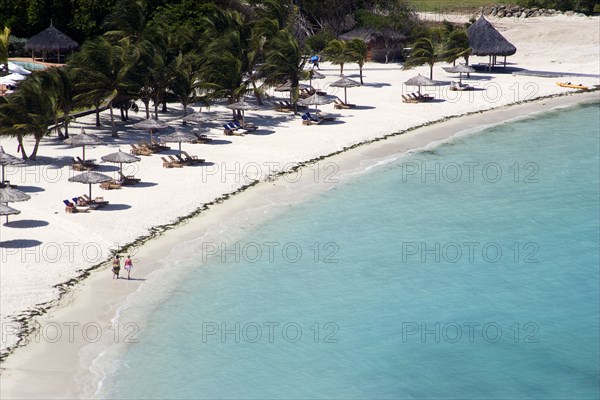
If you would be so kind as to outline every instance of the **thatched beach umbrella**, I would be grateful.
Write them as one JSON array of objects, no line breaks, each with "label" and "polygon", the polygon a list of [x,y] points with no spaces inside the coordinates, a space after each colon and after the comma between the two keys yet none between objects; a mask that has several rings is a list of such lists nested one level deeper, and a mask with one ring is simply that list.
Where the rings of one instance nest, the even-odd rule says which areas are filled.
[{"label": "thatched beach umbrella", "polygon": [[35,58],[35,51],[42,51],[43,55],[43,60],[47,51],[56,51],[58,54],[59,63],[60,61],[60,54],[61,52],[65,53],[76,49],[79,47],[78,43],[54,27],[51,22],[51,24],[48,28],[32,37],[28,40],[25,46],[25,50],[32,52],[32,58]]},{"label": "thatched beach umbrella", "polygon": [[102,139],[95,135],[91,134],[87,134],[82,127],[80,134],[71,136],[64,141],[64,143],[68,144],[75,147],[78,146],[82,146],[83,149],[82,158],[85,163],[85,146],[98,145],[104,143]]},{"label": "thatched beach umbrella", "polygon": [[347,99],[347,88],[352,87],[357,87],[362,85],[360,83],[346,77],[342,76],[341,79],[338,80],[330,84],[331,87],[340,87],[344,88],[344,103],[348,104]]},{"label": "thatched beach umbrella", "polygon": [[148,119],[144,120],[134,124],[131,126],[135,129],[145,130],[149,130],[150,134],[150,142],[152,142],[152,135],[153,131],[163,129],[169,127],[165,122],[152,118]]},{"label": "thatched beach umbrella", "polygon": [[434,86],[438,83],[428,78],[423,76],[419,73],[418,75],[410,79],[405,82],[406,85],[417,86],[418,86],[418,92],[420,92],[421,86]]},{"label": "thatched beach umbrella", "polygon": [[21,213],[21,211],[15,209],[8,206],[8,205],[0,203],[0,215],[2,215],[6,216],[6,221],[8,224],[8,215],[16,215]]},{"label": "thatched beach umbrella", "polygon": [[[293,94],[291,90],[291,83],[292,82],[288,81],[283,84],[276,86],[274,90],[278,92],[283,92],[288,91],[290,92],[289,96],[290,102],[293,102]],[[307,85],[305,84],[299,83],[298,86],[298,90],[308,89],[312,89],[312,86]]]},{"label": "thatched beach umbrella", "polygon": [[241,99],[241,100],[235,103],[229,104],[225,107],[232,110],[236,110],[241,111],[241,115],[242,119],[241,123],[244,125],[244,112],[246,111],[255,110],[259,108],[251,103],[247,103],[244,99]]},{"label": "thatched beach umbrella", "polygon": [[4,184],[5,180],[5,166],[8,165],[20,165],[24,164],[23,160],[20,159],[5,152],[2,146],[0,146],[0,163],[2,171],[2,184]]},{"label": "thatched beach umbrella", "polygon": [[[291,89],[291,83],[292,82],[288,81],[284,83],[275,87],[274,90],[278,92],[283,92],[292,90]],[[309,89],[313,86],[310,86],[305,84],[299,83],[298,85],[298,89]]]},{"label": "thatched beach umbrella", "polygon": [[119,149],[119,151],[114,153],[109,154],[101,157],[101,160],[106,162],[117,163],[119,164],[119,170],[122,174],[122,163],[130,163],[137,162],[141,160],[141,158],[135,156],[127,153],[123,152]]},{"label": "thatched beach umbrella", "polygon": [[177,142],[179,145],[179,151],[181,156],[181,142],[191,142],[198,139],[197,137],[191,133],[178,130],[175,132],[167,135],[161,136],[160,140],[164,142],[173,142],[173,143]]},{"label": "thatched beach umbrella", "polygon": [[498,55],[504,56],[504,65],[506,68],[506,57],[516,53],[517,48],[501,35],[482,15],[475,23],[468,27],[467,32],[469,42],[469,46],[472,50],[471,54],[478,56],[489,56],[489,67],[495,64],[495,60]]},{"label": "thatched beach umbrella", "polygon": [[93,171],[88,171],[81,174],[72,177],[67,180],[73,182],[77,182],[87,184],[89,185],[89,197],[92,198],[92,190],[91,188],[93,184],[108,182],[114,180],[109,176]]},{"label": "thatched beach umbrella", "polygon": [[324,79],[326,76],[313,69],[310,69],[308,72],[309,87],[310,85],[312,88],[312,80],[315,79]]},{"label": "thatched beach umbrella", "polygon": [[[315,94],[312,95],[304,99],[299,100],[298,103],[300,105],[307,106],[311,105],[315,105],[315,106],[328,104],[332,103],[335,99],[335,97],[326,95],[327,96],[319,95],[315,93]],[[319,111],[317,106],[315,110],[318,115]]]},{"label": "thatched beach umbrella", "polygon": [[200,112],[195,112],[191,114],[189,114],[183,118],[183,121],[188,122],[195,122],[199,124],[202,122],[208,122],[210,119],[204,114]]},{"label": "thatched beach umbrella", "polygon": [[469,66],[462,64],[458,64],[458,65],[450,67],[443,67],[443,68],[446,72],[453,73],[459,73],[459,84],[462,84],[462,73],[470,73],[475,72],[475,69]]},{"label": "thatched beach umbrella", "polygon": [[9,187],[0,188],[0,203],[16,202],[25,201],[29,200],[31,197],[27,194],[17,189]]}]

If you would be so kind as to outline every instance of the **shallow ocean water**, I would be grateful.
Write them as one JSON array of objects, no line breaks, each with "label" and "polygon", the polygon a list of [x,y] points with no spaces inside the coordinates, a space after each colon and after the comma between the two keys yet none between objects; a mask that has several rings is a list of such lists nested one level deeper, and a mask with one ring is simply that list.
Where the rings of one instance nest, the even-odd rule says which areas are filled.
[{"label": "shallow ocean water", "polygon": [[[105,379],[99,397],[122,398],[410,398],[583,399],[599,397],[599,145],[600,116],[598,103],[553,111],[490,128],[477,134],[459,137],[448,143],[398,159],[302,203],[295,204],[275,218],[248,228],[244,239],[236,243],[190,243],[183,253],[195,255],[178,262],[195,267],[167,300],[152,310],[138,336],[139,343],[130,345]],[[208,263],[202,262],[207,253],[214,254]]]}]

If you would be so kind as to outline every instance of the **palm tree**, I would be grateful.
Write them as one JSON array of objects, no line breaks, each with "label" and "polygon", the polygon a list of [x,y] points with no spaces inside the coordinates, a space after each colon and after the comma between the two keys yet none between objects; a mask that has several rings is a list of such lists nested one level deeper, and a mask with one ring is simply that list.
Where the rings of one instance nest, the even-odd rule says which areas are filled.
[{"label": "palm tree", "polygon": [[348,55],[351,60],[359,64],[360,80],[361,84],[363,84],[363,67],[368,55],[368,48],[367,44],[363,41],[357,38],[347,41],[347,49]]},{"label": "palm tree", "polygon": [[427,64],[430,68],[430,79],[433,79],[433,67],[436,62],[443,60],[443,55],[437,50],[430,38],[420,38],[414,43],[410,58],[407,59],[403,65],[403,69],[410,69],[416,66],[419,66]]},{"label": "palm tree", "polygon": [[230,103],[237,101],[247,91],[248,81],[244,82],[243,77],[248,70],[248,41],[250,37],[250,26],[245,21],[243,15],[238,12],[218,10],[204,20],[207,26],[203,39],[207,44],[203,52],[200,73],[203,80],[212,91],[211,96],[215,98],[227,98]]},{"label": "palm tree", "polygon": [[329,41],[329,42],[324,50],[325,54],[332,64],[340,64],[340,74],[343,74],[344,63],[352,61],[349,56],[347,47],[347,43],[348,42],[336,39]]},{"label": "palm tree", "polygon": [[198,57],[192,53],[187,53],[185,56],[180,53],[175,60],[173,67],[175,73],[170,88],[173,93],[182,104],[184,113],[184,118],[187,114],[187,107],[196,100],[196,91],[200,86],[200,82],[197,75],[196,68],[198,61]]},{"label": "palm tree", "polygon": [[468,64],[468,59],[471,52],[469,45],[468,37],[466,31],[462,29],[455,29],[449,34],[445,44],[445,50],[444,61],[452,62],[454,66],[457,58],[464,57],[467,64]]},{"label": "palm tree", "polygon": [[[68,131],[68,127],[70,120],[70,113],[76,104],[75,99],[76,94],[75,85],[76,74],[72,68],[66,67],[61,68],[51,68],[37,73],[45,88],[45,94],[49,96],[52,102],[54,118],[54,125],[58,131],[59,139],[65,139],[69,137]],[[60,119],[64,120],[64,135],[60,129]]]},{"label": "palm tree", "polygon": [[8,74],[8,52],[10,32],[10,28],[4,27],[0,32],[0,64],[4,64],[4,72]]},{"label": "palm tree", "polygon": [[[35,160],[41,139],[50,132],[48,128],[54,121],[54,112],[51,98],[46,93],[46,89],[41,78],[35,74],[34,74],[19,84],[19,90],[10,96],[8,96],[4,102],[0,104],[0,134],[17,137],[22,158]],[[35,140],[34,148],[28,157],[24,145],[23,138],[26,136],[33,136]]]},{"label": "palm tree", "polygon": [[119,42],[123,44],[130,44],[137,43],[141,37],[146,26],[145,8],[146,2],[142,0],[121,0],[116,3],[113,11],[106,18],[103,23],[103,27],[108,30],[103,35],[114,42]]},{"label": "palm tree", "polygon": [[80,51],[76,55],[73,60],[76,71],[82,75],[78,88],[82,92],[76,98],[84,103],[91,103],[95,105],[97,112],[97,125],[99,121],[99,105],[105,101],[110,111],[112,137],[118,137],[113,110],[113,101],[118,94],[128,92],[132,88],[131,84],[127,79],[127,75],[131,66],[131,55],[127,52],[132,50],[134,46],[124,45],[113,45],[105,37],[100,37],[91,41],[85,42]]},{"label": "palm tree", "polygon": [[265,61],[261,67],[260,74],[265,80],[267,84],[274,85],[290,81],[291,86],[290,95],[290,100],[296,109],[296,103],[298,96],[299,81],[304,75],[304,68],[306,60],[304,58],[298,42],[290,32],[286,30],[281,30],[270,42],[265,55]]}]

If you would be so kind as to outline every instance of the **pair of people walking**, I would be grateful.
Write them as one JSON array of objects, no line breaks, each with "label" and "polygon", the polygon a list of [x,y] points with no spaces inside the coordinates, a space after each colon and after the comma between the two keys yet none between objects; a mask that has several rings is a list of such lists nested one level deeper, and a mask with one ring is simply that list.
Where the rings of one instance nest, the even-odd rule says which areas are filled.
[{"label": "pair of people walking", "polygon": [[[121,267],[121,263],[119,254],[118,256],[117,254],[113,260],[113,265],[112,269],[113,275],[113,279],[119,279],[119,275]],[[127,272],[127,278],[129,281],[130,277],[130,274],[133,267],[133,264],[131,259],[129,255],[125,259],[124,263],[124,267]]]}]

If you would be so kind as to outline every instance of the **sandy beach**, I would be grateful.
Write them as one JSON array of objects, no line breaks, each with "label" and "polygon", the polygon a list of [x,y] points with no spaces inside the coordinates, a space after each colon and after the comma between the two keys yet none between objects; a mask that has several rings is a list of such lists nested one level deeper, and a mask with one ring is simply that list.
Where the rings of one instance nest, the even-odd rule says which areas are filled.
[{"label": "sandy beach", "polygon": [[[324,113],[336,115],[336,122],[304,127],[299,116],[275,112],[270,98],[262,109],[246,113],[246,119],[261,127],[256,133],[240,136],[224,136],[221,124],[231,119],[231,113],[222,104],[203,109],[213,120],[202,126],[213,144],[181,144],[184,150],[207,160],[206,165],[167,169],[162,166],[161,154],[145,157],[138,163],[124,166],[125,172],[142,179],[139,185],[108,191],[93,186],[93,195],[110,200],[110,207],[88,213],[66,214],[62,200],[88,192],[88,186],[69,182],[71,157],[81,156],[81,148],[72,148],[59,142],[54,135],[42,140],[37,161],[18,168],[6,167],[6,178],[32,196],[30,201],[10,204],[22,212],[0,228],[2,264],[0,272],[2,347],[4,354],[25,343],[22,334],[33,326],[29,317],[47,312],[36,319],[39,326],[61,326],[63,337],[52,344],[49,340],[34,340],[16,350],[3,363],[1,394],[3,398],[68,398],[94,394],[97,377],[89,372],[90,364],[111,339],[111,321],[128,296],[152,280],[153,273],[167,267],[169,252],[181,241],[213,235],[233,239],[241,222],[256,223],[266,216],[268,206],[281,207],[332,187],[382,160],[447,139],[456,134],[554,108],[600,99],[599,92],[578,93],[556,85],[560,80],[592,86],[600,85],[600,18],[558,16],[525,21],[507,18],[490,20],[505,37],[518,47],[516,55],[508,59],[510,67],[564,73],[564,78],[548,78],[507,73],[475,73],[463,80],[477,89],[469,92],[451,92],[447,85],[458,77],[443,70],[444,63],[435,66],[433,78],[446,84],[421,89],[439,101],[415,104],[402,103],[402,95],[417,90],[402,83],[418,73],[428,75],[427,66],[405,71],[397,64],[365,64],[365,86],[348,89],[348,100],[359,106],[349,110],[334,110],[333,105],[319,106]],[[93,115],[80,118],[71,124],[70,133],[78,133],[81,127],[106,139],[106,144],[86,149],[86,157],[96,159],[120,149],[129,153],[130,144],[149,139],[147,132],[133,130],[130,126],[146,117],[142,110],[125,123],[118,120],[120,139],[110,138],[108,112],[102,113],[102,128],[95,128]],[[109,260],[115,250],[134,253],[136,281],[110,281]],[[67,339],[65,323],[77,323],[78,328],[92,322],[100,326],[102,339],[92,344],[78,333],[72,341]],[[339,77],[339,67],[323,63],[320,71],[327,77],[312,84],[343,99],[343,91],[328,85]],[[171,104],[168,113],[158,115],[174,129],[181,124],[182,108]],[[275,176],[307,162],[296,179]],[[17,141],[3,139],[1,144],[7,152],[16,155]],[[315,179],[315,170],[326,176],[334,165],[336,180]],[[344,75],[358,80],[358,67],[347,64]],[[99,171],[115,176],[116,166],[102,163]],[[485,58],[473,57],[471,63],[486,62]],[[176,144],[171,144],[172,150],[163,154],[175,154]],[[364,143],[370,143],[347,151],[342,150]],[[33,381],[38,383],[35,387],[22,384]]]}]

